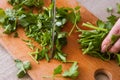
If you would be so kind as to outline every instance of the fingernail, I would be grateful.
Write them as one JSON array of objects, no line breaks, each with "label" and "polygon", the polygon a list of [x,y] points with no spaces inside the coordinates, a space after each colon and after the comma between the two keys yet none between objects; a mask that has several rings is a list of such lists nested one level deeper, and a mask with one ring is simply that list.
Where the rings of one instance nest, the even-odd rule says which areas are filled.
[{"label": "fingernail", "polygon": [[105,45],[104,45],[101,50],[101,52],[104,52],[102,53],[106,52],[106,50],[107,46]]}]

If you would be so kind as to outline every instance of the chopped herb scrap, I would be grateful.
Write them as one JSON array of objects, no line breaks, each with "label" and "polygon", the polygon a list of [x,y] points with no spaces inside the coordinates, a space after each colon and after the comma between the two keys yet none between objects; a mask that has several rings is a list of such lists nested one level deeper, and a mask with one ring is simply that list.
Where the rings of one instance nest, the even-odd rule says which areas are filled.
[{"label": "chopped herb scrap", "polygon": [[33,45],[32,40],[24,40],[23,38],[23,41],[25,41],[27,46],[31,49],[34,50],[35,46]]},{"label": "chopped herb scrap", "polygon": [[77,77],[78,77],[79,74],[77,62],[74,62],[73,64],[68,71],[66,71],[61,75],[64,77],[68,77],[74,79]]},{"label": "chopped herb scrap", "polygon": [[27,74],[27,70],[30,70],[31,69],[31,65],[29,61],[26,61],[22,62],[21,60],[17,59],[15,60],[16,66],[18,69],[19,70],[17,74],[18,78],[22,78],[23,77]]},{"label": "chopped herb scrap", "polygon": [[56,66],[58,67],[54,69],[54,75],[61,74],[62,72],[62,65],[58,65],[60,66]]},{"label": "chopped herb scrap", "polygon": [[120,3],[117,3],[117,13],[120,14]]},{"label": "chopped herb scrap", "polygon": [[[77,78],[79,74],[78,67],[78,63],[76,62],[74,62],[70,68],[62,73],[62,65],[59,65],[55,68],[52,76],[43,76],[43,78],[52,78],[54,80],[56,78],[62,77],[67,78],[71,78],[72,80],[76,80],[76,78]],[[58,76],[58,74],[59,74],[59,75]]]}]

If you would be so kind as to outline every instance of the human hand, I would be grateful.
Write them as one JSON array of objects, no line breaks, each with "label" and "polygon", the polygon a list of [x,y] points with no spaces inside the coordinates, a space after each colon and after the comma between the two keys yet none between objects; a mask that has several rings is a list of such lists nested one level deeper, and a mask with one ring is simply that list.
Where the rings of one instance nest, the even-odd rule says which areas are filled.
[{"label": "human hand", "polygon": [[[111,47],[110,44],[112,35],[120,35],[120,17],[113,27],[107,36],[103,41],[101,46],[101,50],[102,52],[106,52],[107,50],[112,53],[118,53],[120,50],[120,37]],[[107,49],[109,45],[110,49]]]}]

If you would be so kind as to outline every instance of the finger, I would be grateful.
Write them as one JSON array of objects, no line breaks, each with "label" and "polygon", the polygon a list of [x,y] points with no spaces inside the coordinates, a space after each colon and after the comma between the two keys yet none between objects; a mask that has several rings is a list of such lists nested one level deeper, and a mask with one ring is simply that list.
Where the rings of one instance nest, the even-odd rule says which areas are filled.
[{"label": "finger", "polygon": [[111,30],[107,36],[103,41],[101,47],[101,52],[106,52],[107,51],[107,47],[108,49],[111,45],[110,46],[111,40],[112,35],[120,35],[120,19],[119,19]]},{"label": "finger", "polygon": [[114,53],[118,53],[120,50],[120,39],[118,39],[116,43],[110,48],[109,52]]},{"label": "finger", "polygon": [[110,36],[109,34],[103,41],[101,47],[101,52],[106,52],[107,51],[107,47],[108,47],[111,41]]}]

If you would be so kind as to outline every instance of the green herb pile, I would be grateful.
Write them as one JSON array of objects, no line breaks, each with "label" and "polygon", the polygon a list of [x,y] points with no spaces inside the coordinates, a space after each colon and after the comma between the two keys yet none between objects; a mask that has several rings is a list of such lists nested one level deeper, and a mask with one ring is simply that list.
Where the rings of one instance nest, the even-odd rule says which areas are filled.
[{"label": "green herb pile", "polygon": [[[111,15],[108,17],[106,22],[104,22],[100,20],[97,21],[96,26],[95,26],[88,22],[89,23],[83,23],[83,26],[85,26],[89,28],[91,28],[94,30],[83,30],[79,29],[79,31],[82,33],[79,35],[79,39],[78,42],[79,42],[83,52],[83,54],[87,54],[95,57],[101,58],[102,60],[106,60],[117,59],[118,61],[119,66],[120,64],[120,56],[119,56],[120,54],[117,54],[111,53],[108,51],[104,53],[101,52],[101,46],[102,42],[113,26],[119,17],[115,16],[112,12],[112,10],[113,9],[109,8],[107,10]],[[113,45],[120,36],[113,35],[111,38],[111,45]],[[120,4],[117,4],[118,12],[116,13],[120,14],[119,12],[120,10]]]},{"label": "green herb pile", "polygon": [[[4,29],[4,32],[2,33],[9,34],[14,33],[15,31],[15,36],[17,36],[20,34],[17,34],[17,28],[20,27],[24,28],[27,37],[28,37],[35,40],[35,41],[39,43],[42,48],[43,49],[39,49],[34,46],[30,41],[25,40],[23,41],[27,41],[27,45],[34,51],[30,53],[29,53],[32,58],[38,62],[38,60],[40,60],[46,58],[47,61],[51,60],[50,59],[50,55],[49,55],[52,45],[51,47],[52,37],[52,9],[53,4],[50,4],[49,7],[44,7],[44,1],[42,0],[8,0],[8,2],[14,7],[11,9],[6,9],[5,11],[2,9],[0,9],[0,23]],[[61,48],[67,44],[67,32],[62,31],[62,29],[66,23],[70,21],[71,22],[74,24],[73,28],[71,29],[70,34],[71,34],[74,28],[80,20],[80,7],[72,8],[67,8],[61,7],[63,8],[57,8],[56,11],[56,15],[55,17],[56,21],[55,34],[55,38],[54,42],[55,42],[54,58],[61,61],[66,62],[66,53],[65,55]],[[37,10],[36,12],[34,11]]]}]

